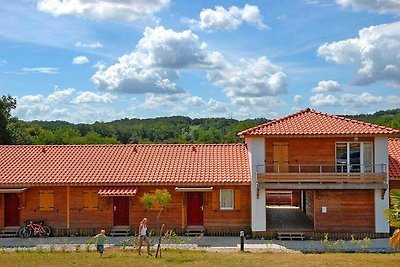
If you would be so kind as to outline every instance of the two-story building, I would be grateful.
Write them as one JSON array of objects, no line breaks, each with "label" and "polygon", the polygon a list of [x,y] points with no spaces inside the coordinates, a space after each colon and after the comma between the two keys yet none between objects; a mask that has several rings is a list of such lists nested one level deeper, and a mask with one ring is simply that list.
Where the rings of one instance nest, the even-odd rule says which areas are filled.
[{"label": "two-story building", "polygon": [[[251,186],[251,226],[254,235],[274,235],[281,231],[304,232],[311,236],[325,233],[357,233],[373,236],[386,236],[389,232],[389,227],[382,211],[389,207],[388,186],[388,138],[399,135],[400,131],[394,129],[306,109],[294,114],[243,131],[238,134],[244,138],[248,149],[252,181]],[[271,201],[276,201],[276,195],[291,197],[292,209],[277,208]]]}]

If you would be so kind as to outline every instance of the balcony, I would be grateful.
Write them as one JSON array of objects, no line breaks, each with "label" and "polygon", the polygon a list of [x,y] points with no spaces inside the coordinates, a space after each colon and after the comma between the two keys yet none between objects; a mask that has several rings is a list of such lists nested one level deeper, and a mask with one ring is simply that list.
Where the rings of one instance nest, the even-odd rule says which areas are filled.
[{"label": "balcony", "polygon": [[280,165],[276,164],[267,164],[263,165],[257,165],[257,188],[288,189],[370,189],[387,188],[387,168],[385,164],[360,165],[361,164],[284,164]]}]

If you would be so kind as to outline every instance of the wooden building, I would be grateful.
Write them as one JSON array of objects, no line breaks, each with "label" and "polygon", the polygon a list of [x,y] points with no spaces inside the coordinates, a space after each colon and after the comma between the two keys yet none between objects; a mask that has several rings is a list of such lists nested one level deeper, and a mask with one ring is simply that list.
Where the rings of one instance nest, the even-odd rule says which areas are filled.
[{"label": "wooden building", "polygon": [[[238,234],[241,229],[250,232],[250,173],[246,146],[242,144],[215,144],[209,145],[173,144],[171,145],[56,145],[34,146],[0,146],[0,230],[6,232],[22,225],[25,220],[43,220],[53,228],[55,235],[91,234],[103,228],[115,233],[134,232],[143,217],[149,217],[149,228],[154,229],[163,222],[167,229],[172,229],[179,233],[190,231],[204,232],[208,234]],[[140,199],[144,193],[155,191],[157,189],[167,189],[173,198],[163,211],[159,222],[155,221],[159,210],[146,210]]]},{"label": "wooden building", "polygon": [[[294,114],[243,131],[238,134],[244,138],[248,148],[252,180],[251,184],[252,222],[253,235],[275,235],[279,232],[297,232],[317,238],[326,233],[343,233],[343,235],[352,233],[373,236],[386,236],[389,232],[389,227],[382,211],[389,206],[388,187],[388,138],[400,135],[400,131],[394,129],[306,109]],[[277,219],[279,209],[274,209],[271,217],[268,207],[268,194],[275,191],[284,192],[301,192],[296,215],[308,218],[309,223],[305,226],[287,225],[286,219]]]}]

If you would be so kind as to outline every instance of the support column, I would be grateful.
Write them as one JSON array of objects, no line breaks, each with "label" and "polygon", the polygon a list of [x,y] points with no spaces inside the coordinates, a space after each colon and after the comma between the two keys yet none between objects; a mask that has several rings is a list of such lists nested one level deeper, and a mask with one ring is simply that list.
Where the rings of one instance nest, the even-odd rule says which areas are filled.
[{"label": "support column", "polygon": [[[375,233],[389,233],[389,225],[385,217],[384,210],[389,208],[389,193],[387,189],[384,195],[381,189],[374,189],[375,209]],[[389,178],[388,145],[388,141],[387,137],[375,137],[375,143],[374,141],[375,149],[374,148],[375,156],[375,164],[377,164],[375,170],[377,172],[382,172],[380,164],[384,164],[387,168],[384,170],[387,174],[387,185],[389,185]]]},{"label": "support column", "polygon": [[265,189],[257,189],[257,176],[256,178],[257,171],[257,165],[265,164],[265,143],[264,138],[260,137],[255,138],[246,138],[246,142],[248,149],[248,153],[250,165],[251,173],[251,223],[253,232],[262,232],[266,231],[266,200]]}]

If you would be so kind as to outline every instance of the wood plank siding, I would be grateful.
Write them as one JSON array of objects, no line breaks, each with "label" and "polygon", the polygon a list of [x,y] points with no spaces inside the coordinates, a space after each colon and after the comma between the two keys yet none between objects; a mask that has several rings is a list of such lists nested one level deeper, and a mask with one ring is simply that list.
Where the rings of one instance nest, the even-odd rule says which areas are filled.
[{"label": "wood plank siding", "polygon": [[[43,220],[47,224],[61,233],[69,227],[73,231],[79,232],[79,229],[89,229],[102,228],[109,229],[113,227],[113,196],[108,196],[104,197],[98,196],[97,208],[84,206],[84,193],[99,190],[103,187],[91,186],[69,186],[69,198],[67,192],[67,186],[52,187],[48,187],[32,187],[23,193],[18,194],[20,201],[20,225],[27,220]],[[146,216],[149,220],[149,229],[154,229],[164,222],[166,229],[174,230],[179,233],[184,231],[187,223],[186,200],[186,192],[175,192],[175,186],[139,186],[136,196],[129,196],[129,222],[132,232],[135,232],[137,227],[141,220]],[[250,229],[250,217],[251,208],[250,186],[246,185],[233,185],[229,186],[214,186],[212,191],[203,193],[204,209],[203,213],[204,219],[204,227],[210,231],[217,231],[220,229],[229,229],[236,232],[239,228],[244,229]],[[157,189],[164,189],[168,190],[172,197],[170,202],[162,212],[158,224],[157,221],[158,210],[146,210],[140,199],[145,193],[153,192]],[[232,210],[227,210],[213,209],[212,204],[214,200],[212,198],[214,192],[219,192],[220,189],[233,189],[239,199],[236,199],[236,209]],[[40,192],[49,191],[54,192],[54,209],[50,210],[40,210]],[[0,194],[0,228],[4,228],[4,194]],[[67,209],[69,199],[69,213]]]},{"label": "wood plank siding", "polygon": [[[314,221],[315,231],[338,232],[375,232],[374,201],[374,190],[321,190],[314,194]],[[326,213],[322,212],[324,206],[326,209]]]}]

